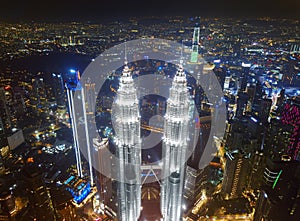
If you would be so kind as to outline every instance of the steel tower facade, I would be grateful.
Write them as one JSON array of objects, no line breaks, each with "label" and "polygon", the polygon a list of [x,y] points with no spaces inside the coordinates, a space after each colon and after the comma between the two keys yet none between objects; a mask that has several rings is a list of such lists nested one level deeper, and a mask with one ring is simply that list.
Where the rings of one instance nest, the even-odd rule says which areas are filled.
[{"label": "steel tower facade", "polygon": [[164,178],[161,184],[161,211],[165,221],[177,221],[181,220],[182,206],[182,200],[184,183],[186,155],[189,139],[189,126],[191,118],[190,113],[190,109],[192,102],[187,86],[187,79],[181,62],[174,78],[170,90],[170,94],[167,103],[167,108],[164,121],[164,132],[162,154],[163,160],[162,165],[162,174]]},{"label": "steel tower facade", "polygon": [[140,127],[140,123],[139,102],[137,97],[137,93],[131,73],[126,62],[121,76],[115,104],[115,113],[113,117],[115,118],[115,126],[114,124],[115,132],[116,154],[119,159],[116,166],[119,180],[118,185],[118,198],[119,220],[124,221],[137,221],[140,215],[141,203],[141,150]]},{"label": "steel tower facade", "polygon": [[193,63],[197,63],[198,61],[199,42],[200,34],[200,29],[199,24],[196,24],[195,28],[194,28],[192,44],[192,50],[190,62]]},{"label": "steel tower facade", "polygon": [[79,177],[83,177],[83,174],[81,162],[81,156],[79,147],[79,143],[78,139],[76,118],[74,100],[74,94],[77,89],[76,90],[77,84],[77,82],[69,82],[65,84],[65,86],[67,90],[67,96],[69,112],[69,115],[71,122],[72,131],[73,135],[73,145],[75,152],[76,162],[77,174]]},{"label": "steel tower facade", "polygon": [[69,111],[70,118],[73,135],[73,139],[76,159],[77,174],[79,177],[83,177],[82,161],[81,158],[80,145],[78,133],[78,120],[76,116],[76,111],[74,103],[74,95],[76,91],[80,91],[79,97],[81,101],[83,113],[85,138],[86,142],[84,142],[85,146],[87,150],[89,166],[90,182],[91,186],[95,185],[94,184],[93,171],[91,156],[91,147],[89,137],[89,132],[87,120],[86,105],[85,92],[83,87],[81,86],[80,81],[80,74],[78,70],[75,75],[75,79],[73,79],[66,83],[65,86],[67,90],[67,96]]}]

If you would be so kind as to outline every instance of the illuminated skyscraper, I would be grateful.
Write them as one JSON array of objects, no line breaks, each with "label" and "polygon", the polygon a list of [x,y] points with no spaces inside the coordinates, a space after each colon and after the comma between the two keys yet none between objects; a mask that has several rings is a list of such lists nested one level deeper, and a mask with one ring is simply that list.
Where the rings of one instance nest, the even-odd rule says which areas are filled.
[{"label": "illuminated skyscraper", "polygon": [[291,126],[292,132],[291,131],[291,136],[289,140],[289,143],[287,152],[292,158],[296,160],[300,160],[300,150],[299,152],[300,146],[300,99],[298,98],[294,98],[296,99],[291,100],[285,105],[282,118],[282,124]]},{"label": "illuminated skyscraper", "polygon": [[[81,85],[79,81],[80,79],[80,75],[79,71],[75,72],[77,71],[72,70],[73,74],[75,74],[75,78],[72,79],[68,81],[66,85],[67,91],[67,95],[69,110],[73,134],[74,147],[75,151],[76,159],[77,172],[79,177],[83,177],[83,171],[82,169],[80,148],[83,148],[87,150],[87,154],[88,158],[89,166],[90,181],[92,186],[94,185],[93,172],[91,156],[91,150],[90,146],[92,141],[89,140],[88,129],[87,117],[86,108],[86,102],[84,89]],[[74,103],[75,96],[74,98],[75,91],[80,91],[80,92],[79,96],[75,99],[80,99],[82,104],[83,116],[82,116],[84,121],[83,125],[79,125],[79,120],[77,115],[76,117],[76,111]],[[81,131],[85,132],[85,142],[79,142],[78,130],[79,126],[85,127]],[[86,146],[84,147],[80,146],[80,144]]]},{"label": "illuminated skyscraper", "polygon": [[188,134],[190,118],[190,110],[191,100],[189,92],[187,88],[187,80],[181,62],[173,81],[170,91],[169,99],[167,101],[167,108],[164,123],[164,131],[162,155],[163,163],[162,173],[164,178],[161,185],[161,211],[165,221],[177,221],[181,219],[182,208],[181,210],[184,183],[186,154],[188,146],[188,140],[189,134]]},{"label": "illuminated skyscraper", "polygon": [[225,199],[232,199],[240,197],[242,194],[243,189],[246,187],[248,175],[249,167],[249,158],[246,154],[242,154],[240,151],[236,150],[237,151],[227,152],[226,155],[226,163],[225,172],[222,185],[222,193],[225,197]]},{"label": "illuminated skyscraper", "polygon": [[[32,89],[31,102],[30,102],[33,109],[34,110],[39,114],[43,112],[46,112],[46,114],[49,110],[48,98],[47,93],[46,86],[44,80],[44,78],[40,77],[35,77],[32,81],[33,88]],[[41,75],[41,73],[38,73],[38,75]]]},{"label": "illuminated skyscraper", "polygon": [[200,28],[198,24],[197,23],[194,29],[193,35],[192,50],[190,62],[193,63],[197,63],[198,61],[198,53],[200,32]]},{"label": "illuminated skyscraper", "polygon": [[52,88],[53,88],[56,101],[57,106],[61,108],[65,108],[65,92],[64,87],[63,78],[62,74],[52,73],[52,80],[53,78],[52,84],[53,82]]},{"label": "illuminated skyscraper", "polygon": [[72,130],[73,134],[73,145],[75,150],[76,162],[77,170],[77,174],[79,177],[83,177],[82,167],[81,162],[81,156],[79,146],[78,136],[76,128],[77,128],[76,117],[74,103],[74,94],[77,89],[78,91],[77,85],[79,80],[76,75],[76,79],[75,77],[74,81],[67,81],[69,82],[65,85],[67,90],[67,96],[68,102],[69,112],[71,123]]},{"label": "illuminated skyscraper", "polygon": [[124,221],[135,221],[140,217],[141,199],[141,151],[140,128],[140,120],[139,105],[136,88],[135,88],[132,76],[126,62],[120,79],[119,88],[117,92],[117,97],[115,103],[115,120],[116,124],[114,128],[116,132],[115,140],[116,146],[116,154],[118,158],[117,167],[117,171],[119,179],[118,188],[118,196],[119,220]]}]

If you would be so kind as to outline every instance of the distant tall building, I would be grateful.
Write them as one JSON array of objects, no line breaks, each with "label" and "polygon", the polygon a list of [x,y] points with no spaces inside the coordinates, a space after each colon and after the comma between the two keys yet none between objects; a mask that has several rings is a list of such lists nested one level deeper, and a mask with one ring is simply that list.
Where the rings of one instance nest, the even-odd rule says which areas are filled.
[{"label": "distant tall building", "polygon": [[11,110],[10,112],[8,101],[6,96],[6,92],[5,88],[0,87],[0,105],[3,109],[3,111],[1,111],[0,116],[3,128],[4,131],[9,128],[11,128],[12,124],[11,119]]},{"label": "distant tall building", "polygon": [[[195,120],[195,129],[193,130],[194,136],[193,144],[194,150],[187,162],[185,174],[184,195],[184,203],[187,209],[195,203],[196,199],[197,200],[201,190],[201,186],[203,175],[203,169],[199,169],[200,160],[203,154],[210,131],[211,117],[209,116],[202,117],[197,117]],[[199,136],[195,135],[199,134]]]},{"label": "distant tall building", "polygon": [[195,201],[197,200],[197,196],[200,194],[201,190],[201,184],[203,173],[202,175],[203,170],[199,169],[196,169],[188,165],[187,164],[185,176],[184,196],[184,200],[183,202],[186,206],[186,208],[189,208],[194,205]]},{"label": "distant tall building", "polygon": [[26,112],[26,107],[24,99],[24,92],[22,88],[18,86],[12,87],[8,85],[9,86],[1,87],[0,90],[0,105],[3,109],[1,110],[3,110],[0,114],[0,136],[2,132],[3,133],[10,133],[12,129],[17,127],[19,122],[20,118],[23,117]]},{"label": "distant tall building", "polygon": [[260,119],[264,126],[268,121],[268,119],[269,117],[272,104],[272,100],[270,99],[265,98],[260,101],[260,106],[259,115],[258,115]]},{"label": "distant tall building", "polygon": [[236,97],[237,108],[236,109],[236,117],[239,118],[243,116],[246,111],[248,100],[249,102],[249,95],[247,93],[243,92],[238,92],[238,95]]},{"label": "distant tall building", "polygon": [[238,87],[239,91],[244,92],[246,90],[247,84],[249,73],[250,67],[242,67],[242,72],[240,77],[238,81]]},{"label": "distant tall building", "polygon": [[56,103],[59,108],[65,108],[66,104],[65,98],[65,90],[63,80],[63,75],[59,73],[52,73],[52,77],[53,79],[52,83],[53,83],[52,87],[54,91],[54,95],[56,100]]},{"label": "distant tall building", "polygon": [[290,163],[290,159],[282,161],[281,159],[273,159],[267,158],[266,163],[266,164],[263,175],[264,186],[271,188],[274,188],[277,184],[278,181],[281,177],[283,170],[287,168]]},{"label": "distant tall building", "polygon": [[34,111],[38,114],[45,111],[47,112],[48,110],[48,105],[47,92],[44,80],[42,77],[34,77],[36,78],[32,79],[32,94],[30,99],[31,99],[30,103]]},{"label": "distant tall building", "polygon": [[24,179],[25,185],[25,190],[26,190],[29,197],[30,205],[30,209],[29,213],[30,213],[31,220],[54,220],[54,211],[50,194],[45,185],[42,178],[42,172],[41,172],[39,167],[33,163],[33,164],[26,164],[22,174]]},{"label": "distant tall building", "polygon": [[261,141],[263,137],[264,128],[263,124],[259,118],[255,116],[252,116],[247,118],[247,125],[249,133],[250,131],[251,136],[256,138],[258,139],[258,143],[261,143]]},{"label": "distant tall building", "polygon": [[172,86],[170,89],[170,95],[167,101],[167,108],[165,116],[163,144],[163,150],[162,154],[163,164],[162,174],[164,178],[161,183],[161,210],[164,220],[169,221],[178,221],[181,219],[182,211],[183,192],[185,172],[185,162],[189,139],[189,126],[191,119],[190,113],[191,101],[190,95],[187,86],[187,80],[181,63],[173,80]]},{"label": "distant tall building", "polygon": [[227,90],[228,89],[229,89],[231,78],[231,76],[226,76],[225,79],[223,88]]},{"label": "distant tall building", "polygon": [[137,93],[131,73],[126,62],[121,76],[115,104],[116,105],[115,118],[116,125],[115,126],[116,134],[115,138],[116,148],[116,156],[119,158],[116,166],[119,180],[118,185],[118,204],[119,212],[118,220],[123,221],[135,221],[140,217],[141,203],[141,150],[140,127],[140,123],[139,102],[137,97]]},{"label": "distant tall building", "polygon": [[250,170],[248,186],[251,189],[255,190],[259,190],[261,186],[263,183],[263,179],[264,161],[264,156],[262,152],[256,151],[252,156],[250,162],[251,163]]},{"label": "distant tall building", "polygon": [[26,107],[24,99],[24,92],[22,88],[20,87],[14,87],[13,91],[13,95],[14,111],[15,116],[18,118],[22,116],[26,113]]},{"label": "distant tall building", "polygon": [[236,150],[237,151],[227,152],[226,155],[226,164],[224,176],[222,186],[222,193],[225,197],[225,199],[232,199],[237,198],[242,196],[242,193],[246,187],[247,183],[249,167],[249,157],[245,154],[241,153],[240,151]]},{"label": "distant tall building", "polygon": [[92,79],[88,78],[84,86],[85,88],[85,95],[87,102],[86,107],[87,105],[87,111],[86,109],[87,114],[95,116],[94,115],[96,114],[92,112],[95,111],[96,102],[96,98],[95,83],[91,82],[91,80]]},{"label": "distant tall building", "polygon": [[266,183],[262,188],[259,198],[256,203],[256,205],[254,217],[253,221],[272,220],[283,220],[296,221],[300,220],[300,163],[296,161],[288,161],[283,160],[277,161],[267,162],[267,166],[265,171],[264,176]]},{"label": "distant tall building", "polygon": [[286,153],[288,148],[287,148],[289,144],[289,139],[291,135],[292,127],[289,125],[282,124],[281,120],[279,119],[274,118],[270,120],[270,124],[267,129],[267,131],[265,134],[265,143],[263,148],[265,153],[268,155],[271,155],[273,159],[280,158],[280,157],[282,153]]},{"label": "distant tall building", "polygon": [[293,130],[289,139],[289,143],[287,153],[294,159],[296,159],[300,161],[300,114],[300,98],[297,98],[297,97],[287,102],[284,108],[283,114],[281,119],[283,124],[291,126]]},{"label": "distant tall building", "polygon": [[249,98],[247,102],[247,107],[246,109],[248,113],[252,111],[252,106],[254,102],[256,91],[256,84],[247,84],[246,91],[244,91],[248,94]]},{"label": "distant tall building", "polygon": [[192,51],[190,61],[192,63],[197,63],[198,61],[198,57],[199,45],[200,29],[199,24],[200,23],[196,24],[195,28],[194,28],[192,44]]}]

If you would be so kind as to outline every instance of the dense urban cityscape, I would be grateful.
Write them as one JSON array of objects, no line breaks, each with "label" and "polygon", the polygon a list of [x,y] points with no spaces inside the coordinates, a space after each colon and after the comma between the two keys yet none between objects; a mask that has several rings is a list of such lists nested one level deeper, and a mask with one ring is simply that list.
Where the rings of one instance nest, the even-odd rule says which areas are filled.
[{"label": "dense urban cityscape", "polygon": [[[0,220],[48,220],[78,221],[83,220],[157,221],[241,220],[265,221],[300,220],[300,24],[298,19],[288,19],[264,17],[256,18],[214,18],[195,16],[140,16],[101,22],[0,22]],[[165,39],[168,43],[149,47],[155,52],[171,47],[170,41],[179,43],[178,60],[169,61],[149,58],[141,49],[131,47],[130,42],[139,39],[146,40]],[[86,68],[100,57],[106,61],[117,61],[123,64],[107,76],[101,90],[97,90],[95,79],[86,79]],[[166,97],[151,93],[140,97],[137,85],[143,84],[138,80],[148,75],[156,79],[156,84],[150,85],[155,92],[166,89],[170,95]],[[223,96],[213,94],[218,103],[213,103],[208,93],[212,93],[213,81],[210,77],[195,79],[196,73],[188,73],[189,68],[198,66],[203,77],[213,72]],[[159,137],[159,142],[153,144],[151,148],[143,148],[143,143],[151,136]],[[126,45],[119,54],[103,53],[118,44]],[[206,149],[214,150],[207,164],[202,165]],[[214,131],[215,124],[224,125],[223,133]],[[78,103],[84,114],[80,115],[77,111]],[[108,153],[120,159],[115,162]],[[165,83],[165,79],[170,79],[170,84]],[[92,124],[97,129],[91,132]]]}]

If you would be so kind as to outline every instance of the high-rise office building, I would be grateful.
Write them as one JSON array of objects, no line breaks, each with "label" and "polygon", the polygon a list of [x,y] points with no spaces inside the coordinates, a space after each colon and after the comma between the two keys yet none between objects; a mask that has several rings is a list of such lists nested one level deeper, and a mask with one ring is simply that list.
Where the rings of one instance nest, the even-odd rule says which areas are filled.
[{"label": "high-rise office building", "polygon": [[256,90],[256,84],[254,83],[249,84],[249,82],[246,87],[246,91],[245,92],[249,97],[247,104],[246,112],[247,110],[247,112],[251,112],[252,110],[252,106],[255,98]]},{"label": "high-rise office building", "polygon": [[262,187],[259,198],[256,203],[254,218],[253,221],[272,220],[283,220],[296,221],[300,219],[300,209],[299,205],[300,199],[300,166],[299,162],[291,160],[290,158],[283,157],[283,160],[275,161],[267,160],[266,168],[264,174],[265,183]]},{"label": "high-rise office building", "polygon": [[43,174],[39,167],[34,163],[29,164],[25,165],[23,172],[23,176],[25,183],[25,189],[27,192],[29,196],[30,207],[30,216],[31,220],[54,220],[54,211],[50,194],[46,187],[42,178]]},{"label": "high-rise office building", "polygon": [[73,144],[75,152],[76,160],[77,175],[80,177],[83,177],[82,165],[80,149],[79,148],[79,143],[78,138],[77,129],[76,112],[74,102],[74,94],[77,89],[78,91],[77,85],[79,81],[78,77],[76,75],[75,79],[69,80],[65,86],[67,90],[67,96],[69,112],[69,116],[71,121],[71,125],[73,134]]},{"label": "high-rise office building", "polygon": [[194,29],[193,36],[192,47],[192,51],[190,61],[192,63],[197,63],[198,61],[198,51],[199,45],[200,29],[199,24],[196,24],[195,28]]},{"label": "high-rise office building", "polygon": [[181,63],[173,80],[169,97],[167,101],[167,108],[164,123],[164,131],[162,155],[163,163],[162,173],[164,178],[161,183],[161,210],[164,220],[173,221],[177,221],[181,219],[182,210],[183,192],[185,172],[185,163],[189,139],[189,125],[191,117],[190,114],[190,110],[191,100],[189,92],[187,88],[187,79]]},{"label": "high-rise office building", "polygon": [[253,220],[256,221],[260,221],[264,220],[269,216],[270,210],[272,206],[272,201],[271,203],[270,198],[269,196],[265,190],[262,190],[260,193],[259,197],[256,203],[255,213],[254,216]]},{"label": "high-rise office building", "polygon": [[24,99],[24,92],[22,88],[17,86],[13,88],[13,95],[14,111],[13,111],[15,116],[18,119],[23,116],[26,112],[26,107]]},{"label": "high-rise office building", "polygon": [[[32,79],[32,85],[33,85],[32,89],[32,93],[31,100],[30,102],[31,106],[36,113],[39,114],[43,112],[48,112],[49,110],[49,106],[47,96],[48,96],[45,83],[44,80],[44,78],[40,77],[34,77],[36,78]],[[40,75],[40,74],[41,73],[37,74]]]},{"label": "high-rise office building", "polygon": [[115,103],[115,116],[114,114],[116,124],[114,128],[116,133],[115,139],[116,149],[116,156],[119,158],[117,162],[118,186],[118,201],[119,215],[118,217],[120,221],[135,221],[140,217],[141,201],[141,149],[140,128],[140,124],[139,101],[138,101],[136,88],[129,68],[126,61],[122,74],[120,78],[119,87],[117,91],[117,97]]},{"label": "high-rise office building", "polygon": [[66,97],[64,85],[63,80],[63,75],[59,73],[52,73],[52,79],[53,77],[52,85],[53,93],[55,96],[56,103],[59,108],[65,108],[66,104],[65,97]]},{"label": "high-rise office building", "polygon": [[201,191],[201,186],[203,175],[203,170],[201,169],[196,169],[187,163],[185,175],[184,194],[184,202],[183,202],[186,207],[186,208],[190,208],[196,202],[197,198]]},{"label": "high-rise office building", "polygon": [[[74,76],[70,78],[67,82],[65,86],[67,90],[67,98],[68,102],[69,112],[73,134],[73,139],[76,159],[77,173],[79,177],[83,177],[83,172],[81,156],[81,150],[86,151],[88,160],[90,181],[91,186],[93,186],[94,182],[92,162],[91,151],[92,142],[89,137],[89,131],[87,118],[86,105],[85,93],[84,88],[80,83],[80,72],[72,70]],[[83,116],[77,116],[76,114],[78,109],[75,108],[82,108]],[[81,104],[81,107],[75,107],[74,102],[75,104],[75,99],[80,99],[79,103]],[[85,133],[79,140],[79,132]],[[73,95],[77,92],[75,91],[79,92],[77,98]],[[81,122],[80,117],[84,118],[83,119],[84,123],[79,123]]]},{"label": "high-rise office building", "polygon": [[237,108],[236,109],[236,116],[237,118],[241,118],[245,113],[246,112],[247,104],[249,100],[249,95],[247,93],[243,92],[238,92],[238,93],[236,97]]},{"label": "high-rise office building", "polygon": [[294,99],[289,100],[289,102],[285,105],[283,113],[281,120],[284,125],[288,125],[292,127],[292,130],[287,151],[290,156],[294,159],[300,160],[300,109],[300,98],[295,97]]},{"label": "high-rise office building", "polygon": [[248,176],[249,161],[249,157],[245,154],[241,153],[238,149],[234,151],[226,153],[226,163],[225,172],[222,185],[222,193],[226,200],[227,199],[232,199],[237,198],[242,196],[242,192],[246,187]]},{"label": "high-rise office building", "polygon": [[263,178],[264,160],[264,156],[262,152],[258,151],[256,151],[252,156],[250,162],[250,169],[251,171],[249,176],[248,185],[249,188],[255,190],[259,190],[263,182]]},{"label": "high-rise office building", "polygon": [[267,122],[269,117],[272,104],[272,100],[270,99],[265,98],[260,101],[259,117],[261,121],[263,124],[264,126]]},{"label": "high-rise office building", "polygon": [[288,124],[283,124],[281,119],[279,118],[281,117],[275,117],[277,118],[272,118],[265,134],[265,140],[263,148],[265,153],[268,155],[270,154],[273,159],[280,159],[282,153],[287,153],[289,143],[290,143],[291,132],[293,131],[293,126],[292,126]]}]

